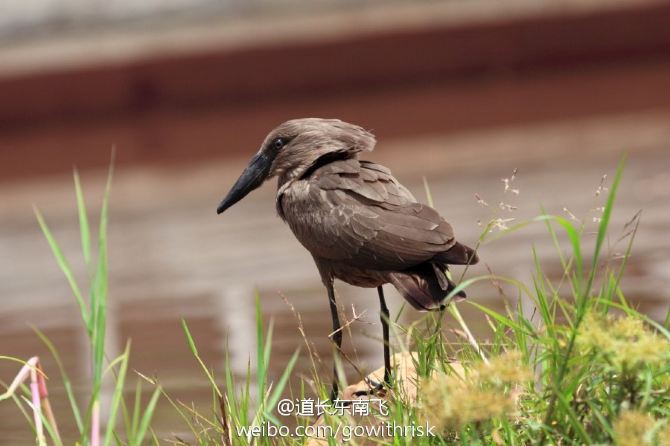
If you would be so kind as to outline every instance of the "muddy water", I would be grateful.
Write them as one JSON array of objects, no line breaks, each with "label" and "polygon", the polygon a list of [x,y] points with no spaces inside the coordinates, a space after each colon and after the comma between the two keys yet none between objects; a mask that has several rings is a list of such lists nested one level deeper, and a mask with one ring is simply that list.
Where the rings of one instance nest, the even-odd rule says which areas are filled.
[{"label": "muddy water", "polygon": [[[271,376],[277,377],[296,348],[303,347],[295,376],[311,376],[311,366],[297,320],[298,312],[311,347],[323,361],[317,365],[326,374],[330,368],[330,319],[326,298],[311,259],[273,212],[273,187],[265,186],[221,218],[214,214],[215,206],[242,166],[241,162],[217,162],[180,169],[127,169],[117,173],[113,190],[110,229],[110,297],[108,346],[112,355],[119,352],[128,338],[132,340],[131,369],[159,378],[172,397],[207,409],[212,393],[189,351],[179,324],[182,317],[188,322],[204,361],[220,374],[227,357],[238,378],[243,376],[255,357],[255,296],[259,293],[264,320],[275,322]],[[484,133],[386,142],[370,157],[385,164],[419,197],[424,197],[422,175],[427,176],[437,208],[451,221],[459,238],[473,245],[484,223],[495,217],[521,219],[538,214],[540,203],[550,212],[568,215],[564,208],[588,221],[586,241],[592,241],[593,222],[604,199],[594,195],[603,174],[612,175],[622,148],[632,146],[607,251],[614,255],[624,247],[614,244],[625,223],[639,209],[645,210],[624,289],[633,300],[657,319],[665,313],[669,299],[670,265],[667,234],[670,211],[670,127],[667,113],[654,113],[526,128],[501,129]],[[78,394],[86,391],[88,351],[74,301],[34,221],[30,204],[35,203],[41,208],[80,279],[85,277],[70,179],[65,175],[34,182],[5,185],[0,194],[0,354],[24,358],[39,354],[50,377],[51,400],[63,431],[71,436],[74,426],[54,360],[30,327],[42,329],[59,350]],[[486,266],[498,274],[530,279],[530,249],[533,244],[550,276],[561,272],[543,226],[535,225],[482,247],[480,255],[485,263],[468,272],[468,276],[486,273]],[[344,336],[347,353],[362,372],[380,366],[381,351],[376,292],[339,285],[337,290],[343,315],[351,320],[351,336]],[[33,438],[26,421],[10,401],[0,404],[0,444],[30,444]],[[164,401],[158,409],[155,425],[162,439],[182,435],[187,428]],[[493,284],[482,283],[468,291],[472,300],[501,309],[502,299]],[[103,183],[99,174],[89,173],[83,176],[89,202],[97,202]],[[487,337],[482,317],[466,304],[460,305],[479,338]],[[0,379],[7,383],[16,372],[17,365],[0,360]],[[504,192],[503,177],[509,177],[514,167],[520,168],[512,187],[521,193]],[[389,286],[386,293],[393,313],[401,308],[401,300]],[[419,316],[411,310],[403,313],[403,324]],[[348,366],[350,379],[357,379],[357,371]],[[488,204],[476,203],[475,192]]]}]

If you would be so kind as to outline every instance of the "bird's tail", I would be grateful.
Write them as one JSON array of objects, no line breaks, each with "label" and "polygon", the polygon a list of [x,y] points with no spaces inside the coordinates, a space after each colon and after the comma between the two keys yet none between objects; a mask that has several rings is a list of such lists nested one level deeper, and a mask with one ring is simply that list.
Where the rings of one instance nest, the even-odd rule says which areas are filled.
[{"label": "bird's tail", "polygon": [[478,263],[478,257],[476,251],[469,247],[458,242],[456,242],[450,249],[435,256],[433,260],[444,264],[463,265],[473,265]]},{"label": "bird's tail", "polygon": [[[406,300],[416,309],[422,311],[427,311],[438,310],[444,307],[447,303],[445,300],[449,294],[456,286],[449,278],[445,272],[447,268],[446,265],[434,262],[427,262],[405,271],[389,273],[389,280]],[[463,300],[466,296],[465,292],[461,290],[453,296],[453,300]]]}]

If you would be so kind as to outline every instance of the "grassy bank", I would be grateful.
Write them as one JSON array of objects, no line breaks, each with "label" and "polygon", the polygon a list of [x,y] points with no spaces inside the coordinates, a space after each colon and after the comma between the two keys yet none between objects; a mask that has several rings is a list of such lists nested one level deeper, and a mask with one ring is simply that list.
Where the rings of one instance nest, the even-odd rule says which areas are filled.
[{"label": "grassy bank", "polygon": [[[593,245],[585,241],[585,224],[575,218],[544,214],[512,225],[496,216],[484,226],[479,243],[490,243],[510,232],[523,230],[526,225],[544,225],[563,270],[560,279],[550,280],[533,251],[534,269],[529,283],[490,274],[461,280],[455,293],[477,282],[489,282],[499,287],[506,310],[500,313],[477,303],[477,296],[408,325],[397,324],[398,314],[391,320],[396,352],[411,353],[414,376],[411,394],[399,379],[394,382],[385,404],[388,414],[373,416],[374,423],[391,423],[396,426],[430,426],[432,435],[395,435],[373,441],[382,444],[510,444],[570,444],[670,445],[670,334],[667,321],[656,321],[632,308],[620,288],[639,222],[638,213],[618,232],[608,230],[623,169],[621,165],[609,187]],[[305,338],[302,357],[297,350],[276,380],[269,379],[273,331],[272,321],[263,321],[257,299],[255,369],[240,379],[227,364],[220,370],[202,361],[187,320],[180,324],[195,367],[202,368],[202,379],[210,383],[212,398],[210,410],[198,411],[186,402],[176,400],[160,384],[160,369],[155,377],[127,370],[131,350],[130,341],[121,355],[112,359],[105,354],[105,340],[107,300],[107,206],[112,177],[110,173],[95,238],[91,229],[81,186],[75,174],[82,252],[89,273],[87,282],[79,284],[44,218],[37,212],[38,221],[77,302],[91,349],[91,383],[84,399],[75,394],[65,370],[41,370],[38,359],[1,357],[24,368],[1,398],[13,402],[40,444],[73,444],[59,433],[58,422],[74,420],[77,444],[103,445],[178,444],[305,444],[306,437],[257,436],[252,428],[290,426],[290,432],[313,425],[315,417],[303,416],[280,417],[276,408],[281,399],[327,399],[330,379]],[[191,432],[187,439],[151,430],[158,402],[169,405],[181,416],[182,427]],[[67,413],[51,413],[45,377],[63,382],[71,411]],[[457,308],[466,304],[476,308],[492,334],[485,339],[476,339]],[[356,426],[359,422],[348,415],[326,415],[322,423],[341,435],[326,440],[332,445],[342,441],[342,426]],[[298,386],[291,377],[299,357],[311,362],[311,374],[301,378]],[[59,364],[58,347],[37,331]],[[111,399],[101,399],[101,389],[106,382],[111,390]],[[352,445],[364,439],[350,436]],[[304,332],[297,314],[297,330]]]}]

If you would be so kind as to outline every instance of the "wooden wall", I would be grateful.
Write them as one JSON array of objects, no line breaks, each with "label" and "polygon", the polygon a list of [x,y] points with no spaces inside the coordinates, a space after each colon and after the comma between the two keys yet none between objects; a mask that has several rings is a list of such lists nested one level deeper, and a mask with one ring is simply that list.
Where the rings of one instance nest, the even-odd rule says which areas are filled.
[{"label": "wooden wall", "polygon": [[111,146],[117,145],[120,163],[154,163],[197,162],[213,157],[224,157],[254,151],[267,129],[288,118],[310,116],[338,117],[360,123],[385,138],[446,132],[531,121],[548,120],[668,106],[670,102],[670,3],[657,3],[584,13],[556,14],[454,25],[434,26],[417,30],[392,30],[324,40],[206,51],[180,56],[149,58],[132,62],[74,68],[0,79],[0,181],[71,170],[73,162],[83,168],[105,166]]}]

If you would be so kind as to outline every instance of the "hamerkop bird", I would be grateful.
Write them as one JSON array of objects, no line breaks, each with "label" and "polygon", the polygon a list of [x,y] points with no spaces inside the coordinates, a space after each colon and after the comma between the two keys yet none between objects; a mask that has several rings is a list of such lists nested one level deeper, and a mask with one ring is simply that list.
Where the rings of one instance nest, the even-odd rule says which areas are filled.
[{"label": "hamerkop bird", "polygon": [[[475,251],[456,241],[451,225],[431,207],[417,202],[413,195],[393,177],[389,169],[375,163],[358,159],[359,153],[373,150],[376,140],[372,134],[358,126],[334,119],[307,118],[287,121],[269,133],[256,154],[216,210],[220,214],[272,177],[278,176],[276,208],[279,215],[289,226],[297,238],[312,255],[327,291],[334,330],[332,337],[340,351],[342,337],[333,284],[335,278],[356,286],[378,289],[384,344],[385,383],[390,383],[391,373],[389,343],[389,313],[381,286],[390,282],[414,308],[425,311],[444,308],[449,293],[456,287],[446,274],[448,264],[460,265],[477,263],[478,259]],[[334,378],[331,399],[337,396],[337,378]],[[464,298],[466,293],[459,291],[456,296]]]}]

